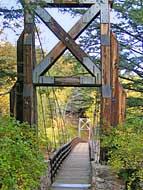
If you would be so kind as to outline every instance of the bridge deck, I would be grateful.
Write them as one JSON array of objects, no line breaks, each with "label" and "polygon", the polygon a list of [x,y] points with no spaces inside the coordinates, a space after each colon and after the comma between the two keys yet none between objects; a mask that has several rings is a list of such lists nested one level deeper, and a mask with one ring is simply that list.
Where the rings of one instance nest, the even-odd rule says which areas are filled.
[{"label": "bridge deck", "polygon": [[89,152],[88,143],[81,143],[77,144],[70,154],[66,159],[62,165],[62,167],[61,167],[51,188],[51,190],[85,190],[90,189],[90,172],[91,174],[90,167]]}]

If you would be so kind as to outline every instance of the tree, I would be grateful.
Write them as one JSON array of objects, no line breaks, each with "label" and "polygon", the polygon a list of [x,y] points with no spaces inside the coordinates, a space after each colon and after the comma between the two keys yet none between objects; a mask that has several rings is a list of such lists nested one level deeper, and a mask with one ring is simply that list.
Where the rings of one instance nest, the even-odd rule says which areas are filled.
[{"label": "tree", "polygon": [[3,5],[1,2],[0,9],[1,22],[0,29],[2,29],[9,28],[16,32],[15,27],[16,29],[21,26],[21,22],[18,21],[20,21],[19,18],[20,20],[23,16],[23,10],[19,0],[17,0],[14,5],[10,7],[8,4],[8,7],[4,6]]},{"label": "tree", "polygon": [[37,136],[35,133],[35,129],[34,128],[30,128],[26,123],[21,124],[17,121],[11,118],[5,117],[1,117],[0,120],[0,150],[1,148],[0,155],[0,189],[3,190],[11,190],[9,189],[22,190],[26,189],[29,190],[34,189],[38,187],[40,183],[40,178],[44,173],[46,169],[46,165],[45,165],[43,156],[39,150],[39,146]]},{"label": "tree", "polygon": [[[142,17],[143,13],[143,4],[142,0],[134,0],[128,1],[130,0],[126,0],[122,1],[117,1],[114,6],[115,10],[116,10],[118,19],[121,21],[117,24],[113,24],[113,28],[118,37],[120,44],[121,48],[120,65],[120,69],[126,71],[121,76],[121,78],[128,76],[127,79],[129,82],[129,86],[125,85],[126,88],[131,89],[132,89],[143,92],[143,87],[142,89],[143,81],[142,83],[143,75],[143,32],[142,34],[143,26],[143,21]],[[136,77],[133,77],[135,73]]]},{"label": "tree", "polygon": [[1,45],[0,52],[0,115],[8,114],[9,112],[9,93],[11,88],[16,80],[16,47],[11,44],[7,42],[1,42],[0,45]]},{"label": "tree", "polygon": [[142,190],[141,183],[143,180],[142,156],[142,152],[143,134],[142,126],[143,124],[143,120],[134,116],[133,118],[129,116],[124,126],[118,126],[117,128],[113,128],[110,132],[110,134],[102,136],[103,137],[101,146],[104,147],[108,148],[108,164],[117,172],[119,176],[123,178],[126,183],[126,189],[129,190]]},{"label": "tree", "polygon": [[[143,92],[143,86],[142,88],[143,82],[143,46],[143,21],[142,17],[143,13],[143,9],[142,0],[126,0],[120,1],[122,0],[116,0],[113,5],[113,13],[114,19],[115,20],[111,19],[112,23],[111,27],[114,32],[117,36],[120,46],[120,77],[128,81],[128,83],[124,84],[123,82],[123,84],[126,89],[138,91]],[[100,43],[99,41],[100,37],[100,33],[99,18],[95,20],[95,21],[91,23],[89,27],[85,32],[79,39],[79,42],[82,48],[90,54],[93,55],[93,58],[96,58],[96,62],[99,62],[99,54],[100,52],[99,47]],[[67,10],[73,15],[79,15],[83,14],[84,11],[79,9],[69,9],[71,10]],[[64,11],[66,11],[65,8]]]},{"label": "tree", "polygon": [[[116,34],[120,44],[120,71],[121,69],[120,77],[125,79],[129,81],[129,85],[124,85],[127,89],[139,91],[143,92],[142,84],[143,85],[142,79],[143,77],[143,65],[142,67],[143,59],[143,36],[142,32],[143,28],[143,18],[142,20],[143,11],[142,0],[116,0],[113,5],[113,12],[116,18],[112,25],[112,29]],[[84,49],[94,57],[92,58],[96,58],[96,62],[99,63],[99,44],[100,32],[99,19],[96,19],[79,39],[79,42],[82,48]],[[4,7],[1,7],[0,10],[2,16],[4,20],[3,25],[4,27],[8,27],[12,26],[8,24],[9,21],[22,16],[22,9],[15,9],[13,8],[8,10]],[[73,15],[82,14],[86,11],[85,10],[75,9],[64,9],[64,11],[67,11]],[[16,19],[15,22],[16,24]]]},{"label": "tree", "polygon": [[4,42],[2,43],[1,41],[0,56],[0,86],[2,87],[4,86],[6,90],[7,88],[8,90],[9,86],[13,85],[13,84],[16,79],[16,47],[15,47],[11,44],[8,42]]}]

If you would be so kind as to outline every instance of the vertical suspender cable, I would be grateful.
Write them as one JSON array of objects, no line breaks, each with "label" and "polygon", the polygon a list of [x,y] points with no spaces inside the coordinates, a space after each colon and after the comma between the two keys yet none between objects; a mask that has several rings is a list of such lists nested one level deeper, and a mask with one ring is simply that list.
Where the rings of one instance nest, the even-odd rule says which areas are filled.
[{"label": "vertical suspender cable", "polygon": [[[69,136],[65,127],[66,125],[65,126],[65,122],[60,108],[57,98],[56,94],[54,89],[52,87],[53,94],[57,103],[57,104],[59,111],[61,118],[62,116],[63,125],[64,127],[62,127],[63,132],[64,144],[67,140],[68,141]],[[44,57],[44,52],[42,46],[42,45],[38,31],[36,25],[35,26],[36,30],[39,42],[40,42],[41,52],[42,50],[43,59],[45,56]],[[65,133],[66,135],[66,141],[65,138]]]}]

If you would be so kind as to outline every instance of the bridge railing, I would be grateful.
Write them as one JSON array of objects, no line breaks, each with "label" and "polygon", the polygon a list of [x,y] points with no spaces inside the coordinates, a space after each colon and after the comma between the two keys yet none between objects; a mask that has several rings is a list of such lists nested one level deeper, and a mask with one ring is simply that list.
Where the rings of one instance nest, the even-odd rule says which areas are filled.
[{"label": "bridge railing", "polygon": [[68,143],[64,145],[58,150],[50,157],[50,171],[51,179],[51,183],[53,183],[55,177],[61,165],[65,159],[69,154],[73,148],[74,148],[76,144],[82,141],[79,137],[74,138],[72,141],[71,141]]},{"label": "bridge railing", "polygon": [[96,161],[94,162],[99,163],[100,157],[100,140],[95,140],[97,141],[90,140],[89,143],[89,153],[90,161]]}]

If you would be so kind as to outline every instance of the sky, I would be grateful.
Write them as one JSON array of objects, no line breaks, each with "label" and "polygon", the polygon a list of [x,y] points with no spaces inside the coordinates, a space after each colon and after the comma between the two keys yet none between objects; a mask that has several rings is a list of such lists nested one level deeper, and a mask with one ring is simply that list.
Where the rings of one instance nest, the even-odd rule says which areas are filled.
[{"label": "sky", "polygon": [[[54,8],[50,9],[47,10],[63,28],[67,31],[79,20],[79,16],[73,18],[70,14],[66,13],[65,14],[61,13],[58,9]],[[58,40],[55,36],[41,21],[41,24],[37,24],[38,28],[40,28],[40,37],[42,44],[43,49],[48,52],[55,46],[58,41]],[[5,29],[3,35],[0,35],[0,40],[8,41],[15,45],[16,45],[18,39],[23,29],[23,20],[19,20],[18,22],[21,26],[21,28],[19,28],[15,27],[15,32],[9,29]],[[21,4],[16,0],[0,0],[0,7],[2,8],[7,7],[5,8],[11,9],[13,6],[14,10],[16,8],[21,8]],[[117,20],[114,14],[111,14],[111,21],[117,22]],[[0,24],[1,22],[0,29],[2,26],[2,21],[1,23],[2,18],[0,18]],[[39,45],[38,41],[36,39],[36,45]],[[12,24],[14,25],[16,21],[15,19]]]},{"label": "sky", "polygon": [[[41,24],[37,24],[37,25],[40,30],[40,37],[42,44],[44,50],[49,51],[51,50],[58,41],[58,40],[55,36],[41,21]],[[57,8],[53,8],[47,11],[56,19],[56,21],[67,31],[76,23],[79,18],[80,17],[73,18],[71,15],[66,13],[66,14],[61,13]],[[3,39],[8,41],[15,45],[16,45],[17,40],[19,37],[19,36],[23,29],[23,21],[18,21],[21,23],[22,27],[19,29],[20,28],[15,28],[15,32],[9,29],[6,29],[4,30],[4,34],[0,36],[0,40],[2,40]],[[21,5],[16,3],[18,1],[16,0],[0,0],[0,7],[4,8],[5,7],[10,9],[12,7],[17,8],[21,8]],[[39,44],[37,40],[36,41],[37,46]],[[0,20],[1,22],[1,17]]]}]

